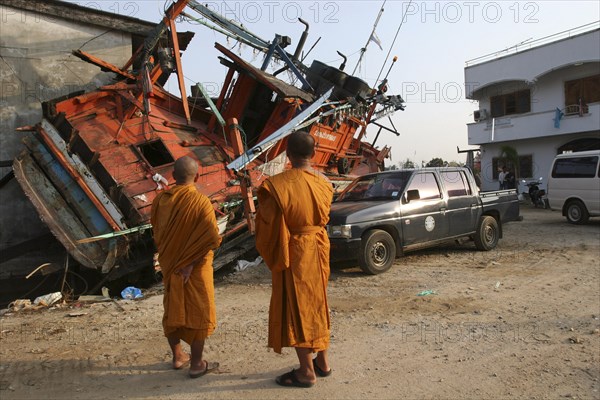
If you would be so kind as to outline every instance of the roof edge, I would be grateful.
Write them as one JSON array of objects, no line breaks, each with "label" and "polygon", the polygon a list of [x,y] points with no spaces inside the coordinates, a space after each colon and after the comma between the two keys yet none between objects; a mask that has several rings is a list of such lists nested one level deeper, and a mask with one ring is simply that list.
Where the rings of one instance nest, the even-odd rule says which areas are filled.
[{"label": "roof edge", "polygon": [[[511,47],[474,58],[465,62],[465,70],[471,68],[476,67],[520,54],[535,50],[544,47],[594,33],[600,31],[600,27],[597,27],[600,21],[597,21],[592,23],[537,39],[530,42],[524,42]],[[580,29],[587,28],[592,25],[596,26],[595,28],[586,30],[579,32]],[[550,40],[554,38],[556,40]]]},{"label": "roof edge", "polygon": [[64,20],[79,21],[94,25],[138,35],[145,36],[156,26],[156,23],[147,21],[132,17],[81,6],[69,2],[54,0],[0,0],[0,5],[28,11],[46,15],[51,15]]}]

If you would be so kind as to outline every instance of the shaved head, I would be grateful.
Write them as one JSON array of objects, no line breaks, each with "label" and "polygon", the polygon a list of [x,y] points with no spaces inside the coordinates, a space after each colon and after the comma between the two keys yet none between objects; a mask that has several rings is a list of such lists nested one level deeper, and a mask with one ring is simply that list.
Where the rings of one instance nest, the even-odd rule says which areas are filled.
[{"label": "shaved head", "polygon": [[286,150],[288,157],[299,159],[303,159],[307,160],[312,158],[314,154],[315,142],[314,138],[311,135],[304,131],[296,131],[288,136],[287,148]]},{"label": "shaved head", "polygon": [[194,182],[195,179],[198,173],[198,163],[192,158],[188,156],[184,156],[176,160],[174,166],[173,176],[175,179],[177,184],[185,184]]}]

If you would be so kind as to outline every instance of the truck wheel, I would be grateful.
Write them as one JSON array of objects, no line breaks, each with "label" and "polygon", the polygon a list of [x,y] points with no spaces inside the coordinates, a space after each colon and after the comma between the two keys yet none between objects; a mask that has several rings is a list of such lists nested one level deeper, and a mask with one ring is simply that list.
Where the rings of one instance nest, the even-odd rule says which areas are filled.
[{"label": "truck wheel", "polygon": [[338,173],[341,175],[346,175],[349,173],[350,167],[349,162],[347,158],[339,158],[337,161],[337,165]]},{"label": "truck wheel", "polygon": [[373,230],[368,232],[361,242],[361,250],[359,256],[359,264],[361,268],[365,273],[374,275],[382,273],[390,269],[395,259],[396,253],[396,245],[391,235],[383,230]]},{"label": "truck wheel", "polygon": [[498,223],[494,217],[490,216],[482,216],[480,219],[476,234],[475,233],[474,239],[477,250],[489,251],[495,248],[498,242],[500,234]]},{"label": "truck wheel", "polygon": [[581,201],[577,200],[572,200],[567,204],[566,209],[566,217],[568,221],[573,224],[582,224],[586,223],[589,219],[589,214],[585,206]]}]

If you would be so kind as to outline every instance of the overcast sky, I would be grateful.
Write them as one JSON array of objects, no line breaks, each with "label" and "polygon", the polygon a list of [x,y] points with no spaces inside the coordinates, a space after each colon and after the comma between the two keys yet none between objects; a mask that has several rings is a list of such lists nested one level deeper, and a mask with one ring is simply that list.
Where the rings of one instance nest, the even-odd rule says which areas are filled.
[{"label": "overcast sky", "polygon": [[[597,0],[579,1],[387,1],[376,31],[384,50],[371,42],[356,75],[373,85],[381,69],[403,16],[404,21],[382,75],[388,71],[392,56],[397,55],[398,59],[389,76],[390,93],[403,95],[407,110],[394,114],[393,121],[401,136],[396,137],[390,133],[381,133],[378,144],[392,146],[392,162],[397,163],[409,158],[417,163],[439,157],[449,161],[465,161],[465,155],[456,153],[456,147],[467,149],[467,123],[473,121],[473,113],[478,104],[464,98],[464,69],[466,61],[491,53],[509,48],[523,42],[538,39],[600,20],[600,4]],[[338,67],[341,62],[336,49],[349,56],[346,71],[351,73],[357,64],[360,48],[366,44],[383,1],[266,1],[200,1],[231,19],[236,19],[265,40],[271,40],[276,33],[290,36],[293,42],[288,51],[292,53],[303,28],[296,20],[299,16],[311,24],[305,52],[321,36],[320,41],[304,63],[310,64],[314,58]],[[188,87],[196,82],[203,82],[211,92],[217,93],[227,70],[217,59],[219,53],[212,47],[215,41],[227,44],[223,36],[203,26],[182,21],[178,25],[178,31],[191,30],[197,34],[183,57],[184,69]],[[165,4],[164,0],[141,0],[133,1],[98,0],[94,1],[72,1],[80,5],[158,22]],[[236,52],[259,66],[263,56],[254,54],[251,49],[236,47]],[[178,93],[176,80],[171,79],[168,84],[170,92]],[[368,130],[367,140],[373,140],[377,127]],[[229,40],[229,48],[236,43]]]}]

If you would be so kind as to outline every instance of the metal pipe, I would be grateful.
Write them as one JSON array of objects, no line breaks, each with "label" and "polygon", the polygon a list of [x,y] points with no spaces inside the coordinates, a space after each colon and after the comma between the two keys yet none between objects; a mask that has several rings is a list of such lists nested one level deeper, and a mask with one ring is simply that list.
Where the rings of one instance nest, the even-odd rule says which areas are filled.
[{"label": "metal pipe", "polygon": [[340,65],[339,70],[342,71],[343,71],[346,65],[347,59],[347,57],[339,51],[337,51],[338,55],[340,55],[344,60],[342,64]]},{"label": "metal pipe", "polygon": [[261,67],[261,70],[264,71],[266,70],[277,48],[281,42],[281,36],[276,34],[275,38],[268,48],[265,58]]},{"label": "metal pipe", "polygon": [[[311,52],[321,39],[321,37],[319,37],[311,47],[306,54],[304,54],[302,58],[299,62],[302,63],[304,60]],[[290,66],[286,65],[281,68],[273,73],[273,76],[276,76],[281,73],[289,69],[289,67]]]},{"label": "metal pipe", "polygon": [[230,20],[219,14],[211,10],[206,6],[194,0],[189,0],[188,7],[199,13],[211,21],[224,29],[237,35],[254,44],[254,46],[262,47],[263,51],[266,51],[269,47],[269,43],[248,30],[242,25],[234,21]]},{"label": "metal pipe", "polygon": [[309,24],[301,18],[298,18],[299,22],[305,25],[305,29],[302,33],[295,51],[293,56],[293,60],[295,61],[299,59],[302,50],[305,44],[308,34],[309,28]]}]

